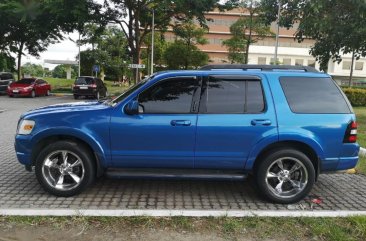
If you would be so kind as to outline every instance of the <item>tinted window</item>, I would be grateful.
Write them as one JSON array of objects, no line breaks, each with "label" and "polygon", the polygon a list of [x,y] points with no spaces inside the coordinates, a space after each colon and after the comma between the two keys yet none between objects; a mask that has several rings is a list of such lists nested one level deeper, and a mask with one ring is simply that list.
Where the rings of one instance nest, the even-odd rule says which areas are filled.
[{"label": "tinted window", "polygon": [[75,82],[76,85],[90,85],[95,83],[93,78],[87,77],[78,77]]},{"label": "tinted window", "polygon": [[17,82],[17,83],[22,84],[33,84],[35,81],[35,79],[22,79],[18,81]]},{"label": "tinted window", "polygon": [[346,101],[339,89],[331,78],[320,78],[298,77],[283,77],[279,79],[290,107],[293,112],[298,113],[350,113],[350,110]]},{"label": "tinted window", "polygon": [[262,88],[261,84],[259,80],[254,81],[250,80],[252,81],[247,81],[247,87],[246,108],[247,106],[246,112],[251,113],[256,113],[261,112],[263,111],[265,107],[263,95]]},{"label": "tinted window", "polygon": [[230,113],[234,114],[239,113],[256,113],[264,111],[264,100],[260,80],[251,80],[229,77],[231,78],[210,77],[207,83],[207,89],[205,94],[206,106],[206,113]]},{"label": "tinted window", "polygon": [[190,113],[191,109],[192,98],[195,91],[198,87],[198,80],[191,78],[178,78],[166,80],[151,87],[139,95],[139,103],[143,108],[145,113]]}]

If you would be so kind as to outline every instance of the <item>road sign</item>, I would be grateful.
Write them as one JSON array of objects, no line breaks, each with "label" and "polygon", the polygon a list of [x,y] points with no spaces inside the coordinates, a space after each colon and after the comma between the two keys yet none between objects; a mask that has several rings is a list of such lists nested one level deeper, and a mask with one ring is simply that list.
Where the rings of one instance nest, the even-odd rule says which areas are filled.
[{"label": "road sign", "polygon": [[98,65],[93,65],[93,69],[92,67],[93,72],[100,72],[100,66]]},{"label": "road sign", "polygon": [[145,65],[143,64],[129,64],[128,67],[131,68],[135,68],[140,69],[141,68],[145,68]]}]

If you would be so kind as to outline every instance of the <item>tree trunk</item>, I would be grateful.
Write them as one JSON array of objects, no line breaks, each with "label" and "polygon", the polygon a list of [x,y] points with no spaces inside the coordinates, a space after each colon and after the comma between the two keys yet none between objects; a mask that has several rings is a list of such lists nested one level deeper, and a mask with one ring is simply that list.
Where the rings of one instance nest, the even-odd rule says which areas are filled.
[{"label": "tree trunk", "polygon": [[19,46],[17,57],[18,59],[18,70],[17,68],[18,80],[22,79],[21,78],[21,61],[24,45],[24,44],[22,41]]},{"label": "tree trunk", "polygon": [[245,57],[245,63],[243,64],[248,64],[249,54],[249,49],[251,42],[252,37],[253,19],[254,12],[253,11],[253,1],[251,1],[250,10],[249,8],[250,16],[249,33],[249,35],[247,41]]},{"label": "tree trunk", "polygon": [[354,62],[355,56],[354,56],[355,54],[353,50],[352,54],[351,69],[350,71],[349,84],[350,89],[352,86],[353,71],[354,67]]}]

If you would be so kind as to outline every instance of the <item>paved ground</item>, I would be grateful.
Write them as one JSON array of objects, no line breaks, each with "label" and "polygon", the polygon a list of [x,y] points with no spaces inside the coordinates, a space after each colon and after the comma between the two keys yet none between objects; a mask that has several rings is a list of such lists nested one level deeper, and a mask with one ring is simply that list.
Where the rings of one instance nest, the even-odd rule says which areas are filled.
[{"label": "paved ground", "polygon": [[[97,181],[96,185],[77,197],[63,198],[58,198],[45,193],[37,183],[34,173],[29,173],[17,161],[14,151],[13,142],[17,121],[20,114],[25,111],[39,106],[72,101],[71,97],[41,97],[33,99],[27,98],[10,98],[0,95],[0,209],[13,208],[52,209],[156,209],[221,210],[340,210],[366,210],[366,176],[345,174],[321,175],[309,198],[296,205],[282,205],[272,204],[262,200],[258,196],[250,179],[244,182],[232,181],[176,181],[146,180],[115,180],[101,179]],[[310,201],[314,198],[319,198],[323,201],[319,204],[314,204]]]}]

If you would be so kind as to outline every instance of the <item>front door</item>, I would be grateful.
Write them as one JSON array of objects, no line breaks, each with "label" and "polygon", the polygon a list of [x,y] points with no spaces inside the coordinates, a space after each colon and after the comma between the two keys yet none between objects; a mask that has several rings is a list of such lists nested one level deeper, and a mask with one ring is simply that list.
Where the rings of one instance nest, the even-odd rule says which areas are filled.
[{"label": "front door", "polygon": [[112,161],[114,166],[119,167],[160,168],[158,167],[171,168],[193,168],[194,164],[194,152],[198,102],[195,100],[199,94],[200,88],[199,80],[195,77],[176,77],[162,80],[143,91],[136,98],[139,103],[141,113],[134,115],[127,115],[121,110],[116,110],[111,119],[111,147]]},{"label": "front door", "polygon": [[230,169],[239,169],[243,170],[250,151],[261,139],[272,135],[277,136],[277,126],[273,104],[271,100],[268,84],[265,80],[255,76],[209,76],[204,82],[200,108],[197,123],[197,129],[195,163],[195,168]]}]

